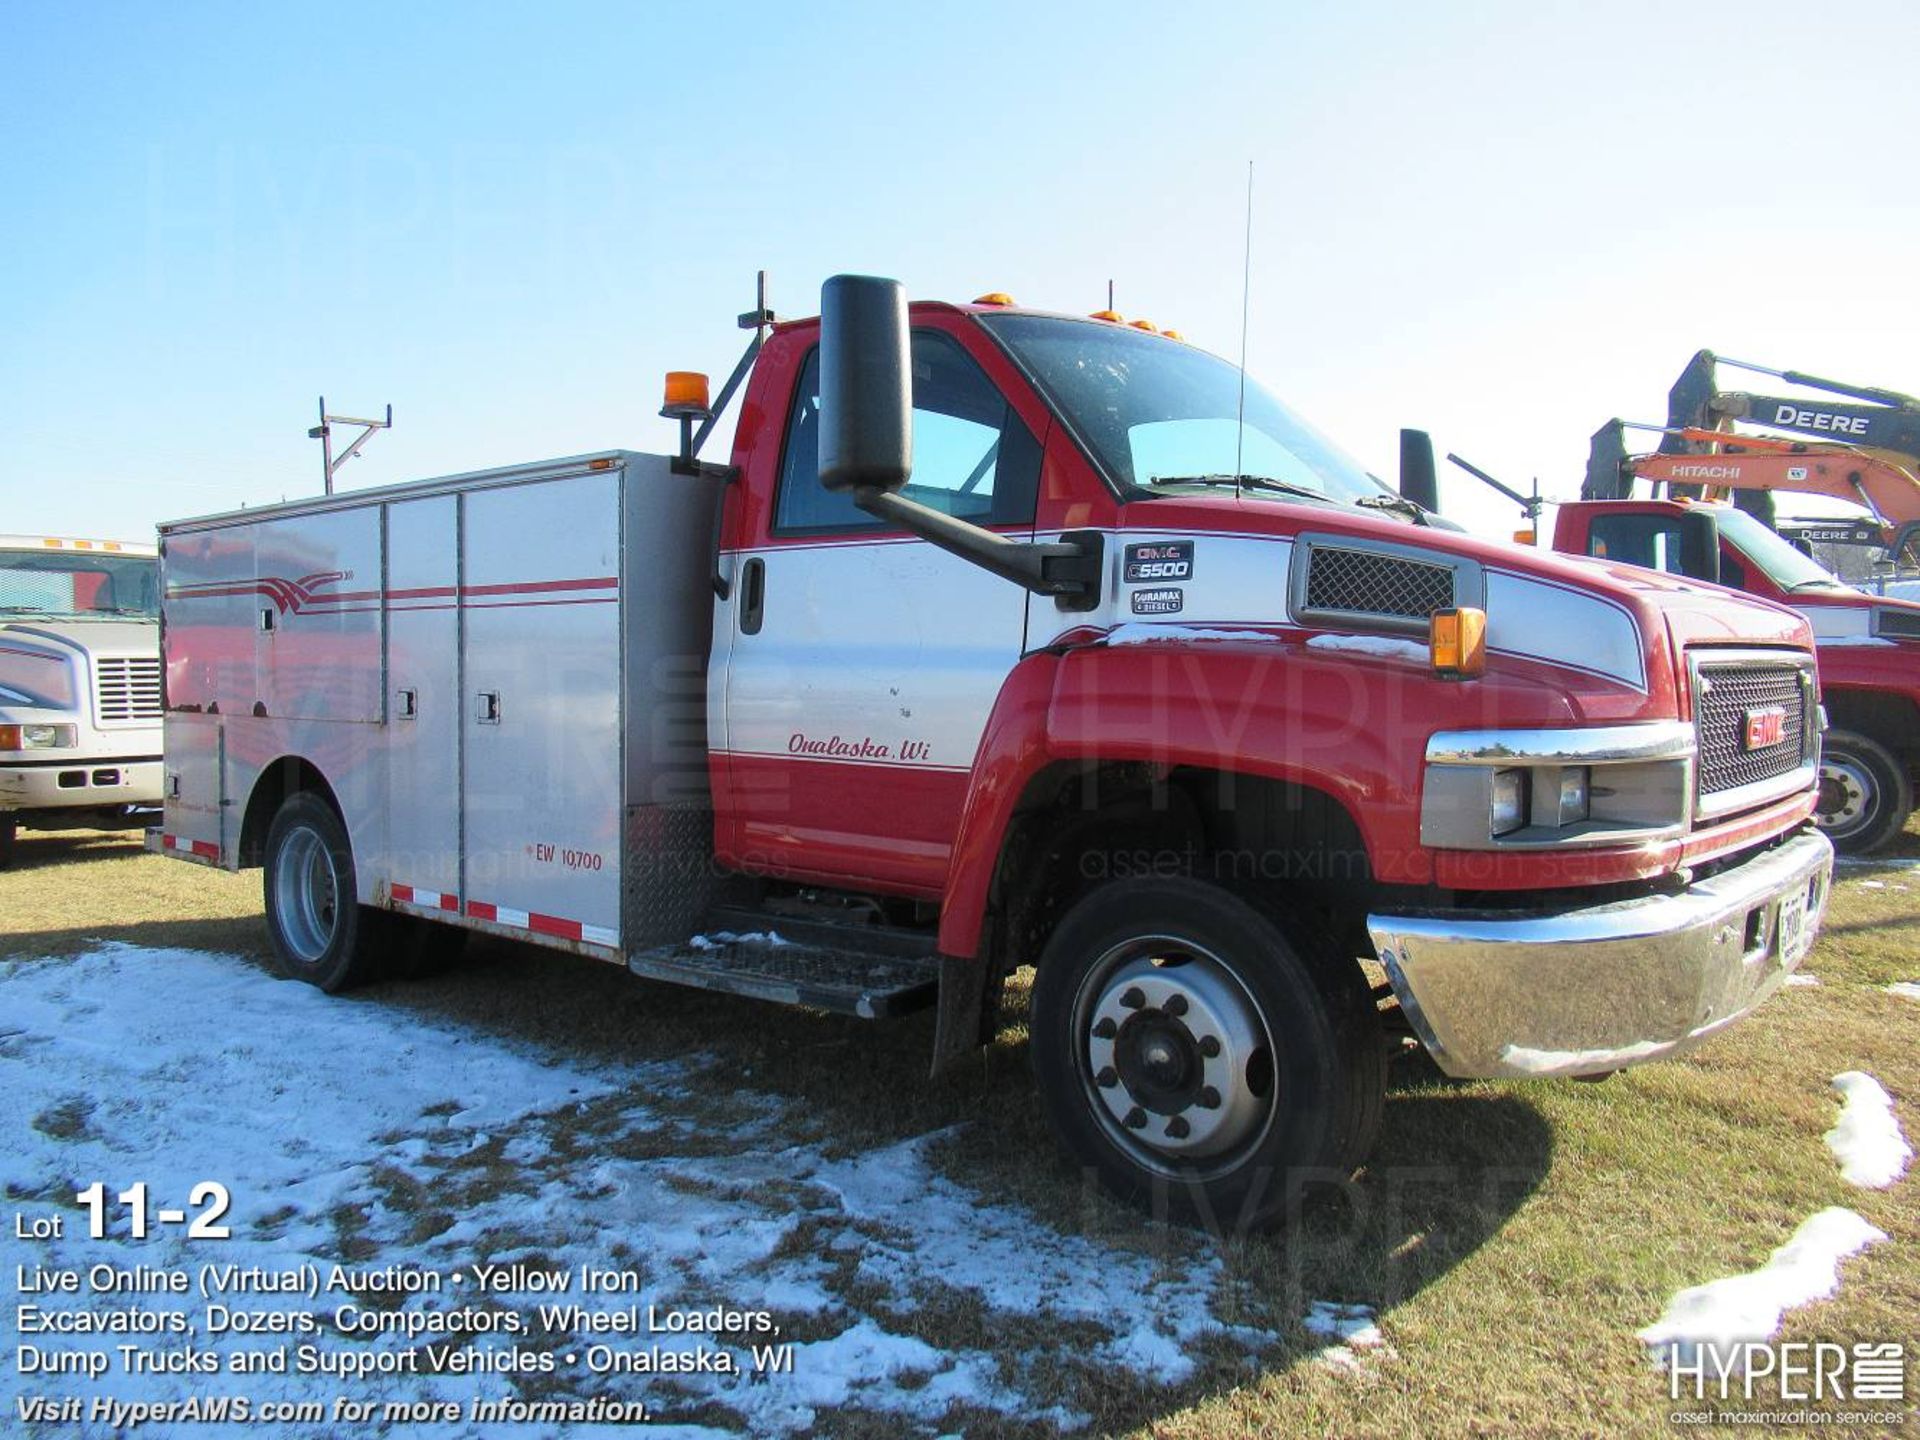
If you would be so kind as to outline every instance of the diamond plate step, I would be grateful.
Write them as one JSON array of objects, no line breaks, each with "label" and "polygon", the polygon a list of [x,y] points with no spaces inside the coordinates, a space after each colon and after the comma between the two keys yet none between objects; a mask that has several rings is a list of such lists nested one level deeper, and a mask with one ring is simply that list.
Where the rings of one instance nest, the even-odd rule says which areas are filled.
[{"label": "diamond plate step", "polygon": [[[755,930],[743,931],[716,928],[688,942],[628,954],[628,969],[643,977],[868,1018],[883,1018],[927,1007],[936,999],[939,964],[928,937],[919,937],[925,953],[905,956],[858,947],[861,941],[882,940],[891,949],[901,932],[867,935],[859,929],[754,914]],[[816,943],[823,930],[845,944]],[[738,925],[746,916],[729,910],[727,918]]]}]

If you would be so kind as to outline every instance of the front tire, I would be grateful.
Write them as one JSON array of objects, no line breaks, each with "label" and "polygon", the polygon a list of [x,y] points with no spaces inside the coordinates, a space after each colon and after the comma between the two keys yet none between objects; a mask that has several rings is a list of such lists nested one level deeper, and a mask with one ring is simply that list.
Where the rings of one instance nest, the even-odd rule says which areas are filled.
[{"label": "front tire", "polygon": [[1323,941],[1290,934],[1275,917],[1238,895],[1189,879],[1162,879],[1104,887],[1080,901],[1059,924],[1040,958],[1033,1003],[1033,1055],[1044,1105],[1065,1146],[1123,1200],[1237,1233],[1270,1224],[1287,1204],[1292,1179],[1307,1171],[1345,1176],[1364,1159],[1379,1124],[1386,1082],[1386,1053],[1373,1000],[1357,964]]},{"label": "front tire", "polygon": [[1903,830],[1915,803],[1911,781],[1902,763],[1882,743],[1858,732],[1834,729],[1822,736],[1819,798],[1814,819],[1841,854],[1866,854],[1886,844]]},{"label": "front tire", "polygon": [[357,903],[356,879],[350,840],[340,818],[322,798],[310,792],[295,794],[282,805],[270,825],[266,845],[263,885],[266,919],[281,972],[332,993],[366,982],[378,971],[377,936],[382,915]]}]

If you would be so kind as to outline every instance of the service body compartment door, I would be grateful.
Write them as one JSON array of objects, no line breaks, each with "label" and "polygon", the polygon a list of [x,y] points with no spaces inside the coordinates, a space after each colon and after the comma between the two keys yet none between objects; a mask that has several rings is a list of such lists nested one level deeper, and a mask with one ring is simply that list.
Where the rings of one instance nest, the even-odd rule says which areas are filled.
[{"label": "service body compartment door", "polygon": [[480,918],[604,945],[618,944],[622,789],[620,727],[619,471],[468,492],[463,495],[464,803],[467,909]]},{"label": "service body compartment door", "polygon": [[[274,718],[371,723],[380,720],[380,543],[378,506],[369,506],[263,521],[254,526],[258,651],[266,678],[264,712]],[[329,774],[360,761],[360,744],[335,734],[326,742],[332,762],[311,756]]]},{"label": "service body compartment door", "polygon": [[389,874],[401,898],[429,908],[457,910],[460,891],[459,838],[459,778],[462,703],[459,680],[457,497],[443,495],[390,504],[387,519],[388,696],[387,783]]}]

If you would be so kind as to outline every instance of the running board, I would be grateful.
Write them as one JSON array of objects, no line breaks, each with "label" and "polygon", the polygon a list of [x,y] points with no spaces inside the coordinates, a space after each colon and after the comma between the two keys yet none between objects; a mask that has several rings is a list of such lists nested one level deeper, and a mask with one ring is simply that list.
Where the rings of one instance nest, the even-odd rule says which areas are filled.
[{"label": "running board", "polygon": [[[755,913],[753,931],[715,928],[686,942],[628,954],[627,967],[641,977],[868,1018],[884,1018],[928,1007],[937,997],[939,964],[928,937],[917,937],[924,948],[920,955],[898,954],[903,932],[866,933],[877,927],[829,926]],[[724,918],[736,924],[747,918],[744,912],[727,911]]]}]

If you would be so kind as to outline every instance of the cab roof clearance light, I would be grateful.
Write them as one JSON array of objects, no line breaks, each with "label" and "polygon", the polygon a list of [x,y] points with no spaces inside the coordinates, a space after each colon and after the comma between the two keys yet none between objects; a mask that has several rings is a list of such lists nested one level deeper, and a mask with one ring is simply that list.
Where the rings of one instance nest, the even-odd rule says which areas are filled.
[{"label": "cab roof clearance light", "polygon": [[1012,307],[1017,303],[1011,295],[1005,292],[994,291],[984,294],[976,298],[972,303],[983,306]]}]

